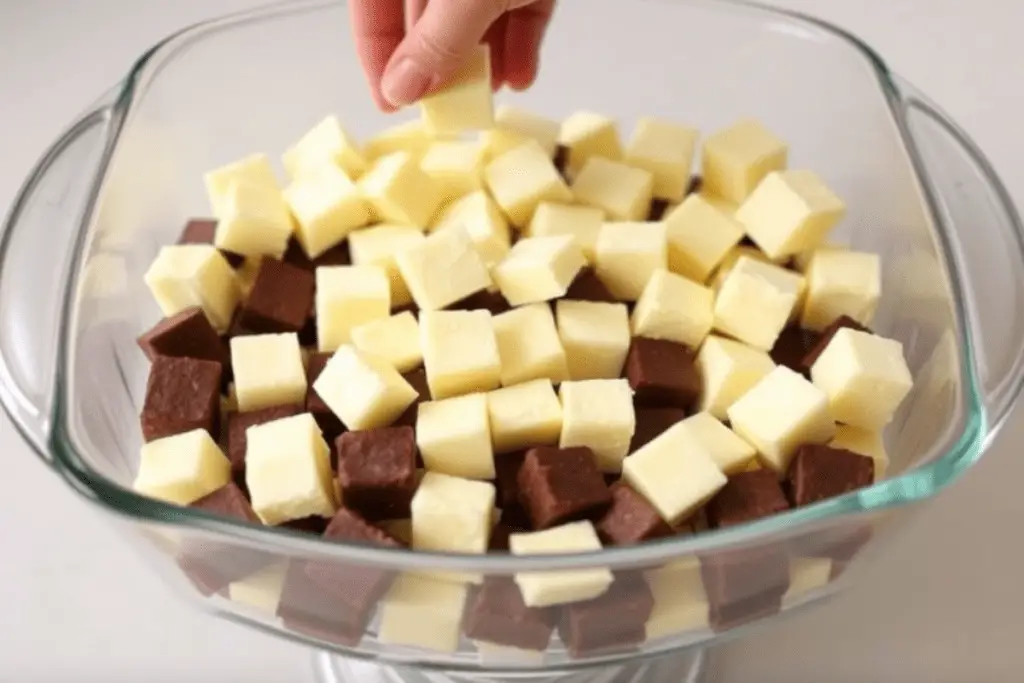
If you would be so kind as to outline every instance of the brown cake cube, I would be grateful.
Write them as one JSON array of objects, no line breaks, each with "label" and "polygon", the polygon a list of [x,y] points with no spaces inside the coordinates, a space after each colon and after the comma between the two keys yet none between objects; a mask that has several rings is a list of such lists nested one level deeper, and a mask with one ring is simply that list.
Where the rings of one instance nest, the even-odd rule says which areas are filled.
[{"label": "brown cake cube", "polygon": [[616,577],[606,593],[596,599],[563,606],[559,627],[559,634],[571,656],[578,658],[602,651],[632,647],[644,642],[646,635],[645,626],[654,606],[653,596],[644,578],[634,574],[625,574]]},{"label": "brown cake cube", "polygon": [[636,451],[665,432],[668,428],[686,418],[687,414],[685,410],[678,408],[650,408],[640,407],[635,410],[635,429],[630,448],[631,453]]},{"label": "brown cake cube", "polygon": [[689,185],[687,189],[687,195],[701,192],[703,185],[703,180],[702,176],[698,175],[692,175]]},{"label": "brown cake cube", "polygon": [[240,311],[238,322],[242,328],[260,333],[300,332],[306,324],[314,304],[315,278],[312,272],[272,258],[263,258],[251,291]]},{"label": "brown cake cube", "polygon": [[[188,221],[178,241],[178,245],[191,244],[214,244],[217,224],[216,219],[193,219]],[[220,251],[231,267],[238,268],[244,261],[244,256],[220,249]]]},{"label": "brown cake cube", "polygon": [[200,307],[192,307],[164,319],[138,338],[138,344],[148,359],[152,362],[158,356],[192,358],[216,362],[224,366],[227,362],[227,355],[222,341]]},{"label": "brown cake cube", "polygon": [[511,453],[496,454],[494,459],[496,474],[495,482],[496,494],[496,506],[501,510],[506,511],[519,505],[519,499],[518,474],[526,455],[526,451],[519,451]]},{"label": "brown cake cube", "polygon": [[789,505],[775,472],[769,469],[762,469],[753,471],[743,472],[730,476],[726,484],[705,506],[709,523],[712,528],[724,528],[760,519],[789,509]]},{"label": "brown cake cube", "polygon": [[787,486],[793,505],[799,507],[844,494],[871,485],[874,479],[874,461],[869,457],[846,450],[822,445],[808,444],[800,447],[790,463],[786,478]]},{"label": "brown cake cube", "polygon": [[587,268],[580,271],[570,285],[564,298],[570,300],[598,302],[619,303],[592,269]]},{"label": "brown cake cube", "polygon": [[152,364],[148,380],[145,400],[140,419],[144,439],[148,442],[164,437],[204,428],[216,440],[219,435],[219,416],[222,367],[220,363],[206,360],[158,356]]},{"label": "brown cake cube", "polygon": [[319,516],[312,516],[288,521],[279,526],[299,532],[319,536],[323,534],[327,527],[330,520]]},{"label": "brown cake cube", "polygon": [[594,525],[604,545],[630,545],[653,539],[672,535],[672,529],[666,524],[657,511],[646,499],[631,488],[623,480],[611,485],[612,502],[606,513]]},{"label": "brown cake cube", "polygon": [[835,335],[840,329],[848,328],[867,333],[873,333],[870,329],[844,314],[838,318],[819,335],[815,335],[809,344],[806,353],[800,362],[800,367],[798,371],[802,372],[809,377],[810,369],[832,340]]},{"label": "brown cake cube", "polygon": [[471,639],[527,650],[542,651],[547,648],[554,628],[554,616],[551,610],[526,607],[519,588],[510,577],[487,577],[468,602],[464,622],[464,634]]},{"label": "brown cake cube", "polygon": [[625,370],[630,385],[634,392],[634,402],[637,406],[650,407],[669,407],[688,409],[696,400],[702,389],[702,381],[692,353],[683,345],[668,341],[638,337],[633,339],[626,359]]},{"label": "brown cake cube", "polygon": [[789,587],[789,560],[785,548],[771,546],[717,552],[713,555],[700,557],[701,573],[710,608],[709,612],[713,629],[722,630],[778,611],[783,597]]},{"label": "brown cake cube", "polygon": [[771,359],[778,365],[784,366],[809,378],[809,373],[805,369],[803,361],[807,354],[817,341],[817,334],[796,326],[787,326],[780,334],[770,352]]},{"label": "brown cake cube", "polygon": [[490,291],[485,289],[472,294],[467,297],[448,306],[446,310],[487,310],[496,315],[509,311],[511,307],[509,303],[499,291]]},{"label": "brown cake cube", "polygon": [[410,504],[417,485],[416,466],[417,447],[413,427],[399,426],[343,433],[336,441],[338,457],[338,479],[345,505],[369,521],[407,518],[411,515]]},{"label": "brown cake cube", "polygon": [[227,455],[232,465],[233,472],[240,473],[244,471],[246,450],[247,446],[246,431],[250,427],[297,415],[301,412],[301,408],[297,406],[281,405],[250,412],[240,413],[234,412],[227,415]]},{"label": "brown cake cube", "polygon": [[568,173],[568,166],[570,153],[570,149],[565,145],[557,144],[553,158],[553,163],[556,169],[566,182],[571,182]]},{"label": "brown cake cube", "polygon": [[587,447],[560,449],[553,447],[539,447],[528,450],[518,474],[519,500],[530,519],[533,529],[541,530],[572,521],[597,518],[605,512],[612,499],[611,493],[605,483],[594,453]]},{"label": "brown cake cube", "polygon": [[330,443],[346,430],[344,425],[312,387],[331,357],[331,353],[316,353],[310,356],[307,366],[307,380],[308,386],[306,398],[306,411],[312,414],[317,422],[326,440]]},{"label": "brown cake cube", "polygon": [[653,198],[650,207],[647,218],[647,221],[652,222],[657,222],[663,219],[669,206],[669,201],[661,198]]}]

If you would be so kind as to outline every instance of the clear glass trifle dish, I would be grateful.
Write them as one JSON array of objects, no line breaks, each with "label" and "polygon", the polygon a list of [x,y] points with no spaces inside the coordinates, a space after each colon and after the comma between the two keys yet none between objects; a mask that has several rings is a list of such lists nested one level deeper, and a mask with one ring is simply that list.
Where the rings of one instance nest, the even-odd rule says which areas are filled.
[{"label": "clear glass trifle dish", "polygon": [[[888,470],[868,487],[731,528],[703,528],[635,545],[572,553],[516,557],[504,551],[472,556],[320,539],[321,523],[262,526],[154,500],[132,491],[144,438],[138,426],[151,365],[136,340],[163,316],[142,281],[162,246],[176,243],[186,219],[211,213],[201,178],[207,171],[255,152],[278,156],[324,115],[336,114],[359,140],[419,115],[414,109],[388,117],[374,109],[354,56],[344,3],[316,1],[281,4],[185,29],[141,57],[126,78],[69,127],[35,168],[9,213],[0,246],[0,399],[28,444],[72,490],[106,511],[181,596],[210,613],[317,649],[317,674],[324,680],[591,680],[699,680],[709,646],[768,625],[775,616],[825,602],[898,533],[899,522],[978,462],[1019,394],[1023,373],[1024,240],[1017,212],[982,153],[932,102],[889,71],[881,58],[851,35],[813,20],[743,3],[718,1],[596,0],[561,2],[550,31],[538,82],[525,93],[499,93],[496,99],[558,121],[583,108],[615,118],[625,134],[642,115],[660,116],[710,133],[748,115],[763,122],[790,145],[789,167],[814,169],[844,201],[848,210],[828,241],[881,256],[882,294],[870,328],[900,342],[915,384],[883,434]],[[514,598],[502,614],[500,595],[536,573],[544,578],[614,577],[602,598],[557,605],[542,617],[518,613]],[[507,632],[480,638],[473,607],[489,589]],[[571,46],[575,59],[557,58],[554,45]]]}]

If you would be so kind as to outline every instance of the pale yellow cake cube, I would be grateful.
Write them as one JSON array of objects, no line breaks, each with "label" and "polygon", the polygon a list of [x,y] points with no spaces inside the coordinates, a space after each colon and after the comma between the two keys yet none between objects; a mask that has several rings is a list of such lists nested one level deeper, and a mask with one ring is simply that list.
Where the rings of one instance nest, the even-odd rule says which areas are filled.
[{"label": "pale yellow cake cube", "polygon": [[561,384],[559,394],[562,406],[562,428],[559,447],[563,449],[580,446],[589,447],[595,454],[599,466],[604,472],[616,473],[621,471],[623,460],[629,451],[630,444],[635,431],[636,421],[632,398],[633,392],[626,379],[596,379],[598,380],[568,381]]},{"label": "pale yellow cake cube", "polygon": [[275,525],[297,519],[315,516],[330,518],[335,513],[336,505],[329,449],[312,414],[304,413],[299,415],[276,420],[251,427],[246,430],[245,476],[254,511],[266,525]]},{"label": "pale yellow cake cube", "polygon": [[395,260],[401,275],[419,309],[426,311],[442,309],[490,286],[492,282],[485,264],[467,233],[461,229],[455,228],[431,233],[423,242],[395,254]]},{"label": "pale yellow cake cube", "polygon": [[469,237],[485,265],[489,267],[501,261],[511,249],[511,231],[507,220],[497,205],[483,189],[466,195],[446,207],[432,226],[430,231],[440,231],[450,229],[463,230]]},{"label": "pale yellow cake cube", "polygon": [[289,564],[287,561],[274,562],[247,576],[232,582],[228,586],[228,599],[232,602],[244,605],[266,615],[275,616],[278,608]]},{"label": "pale yellow cake cube", "polygon": [[528,225],[538,204],[544,201],[571,203],[574,195],[555,167],[553,161],[537,141],[531,140],[495,158],[485,167],[484,174],[486,185],[497,203],[512,224],[519,227]]},{"label": "pale yellow cake cube", "polygon": [[473,192],[481,190],[483,185],[484,148],[479,142],[460,140],[438,140],[429,147],[420,163],[421,168],[425,174],[432,178],[440,189],[443,203],[451,202]]},{"label": "pale yellow cake cube", "polygon": [[425,240],[423,233],[415,226],[381,224],[351,232],[348,239],[352,263],[357,266],[376,266],[386,270],[390,286],[390,299],[392,308],[402,307],[412,303],[412,296],[398,268],[396,254],[401,251],[421,245]]},{"label": "pale yellow cake cube", "polygon": [[794,312],[803,294],[805,284],[802,276],[787,269],[746,256],[741,256],[720,285],[714,306],[714,329],[762,350],[770,350]]},{"label": "pale yellow cake cube", "polygon": [[502,366],[490,312],[486,310],[456,311],[421,311],[419,320],[420,328],[420,341],[428,383],[432,397],[437,400],[474,392],[485,392],[500,386]]},{"label": "pale yellow cake cube", "polygon": [[631,166],[649,171],[654,177],[654,196],[672,202],[681,202],[689,185],[696,143],[700,133],[694,128],[651,117],[643,117],[638,122],[625,153],[625,162]]},{"label": "pale yellow cake cube", "polygon": [[417,445],[427,470],[468,479],[494,479],[495,473],[487,395],[483,393],[474,393],[458,397],[421,403],[418,407],[416,430]]},{"label": "pale yellow cake cube", "polygon": [[267,256],[280,259],[286,250],[288,242],[294,231],[294,226],[288,206],[280,190],[252,183],[238,182],[228,186],[221,201],[214,241],[216,247],[245,256]]},{"label": "pale yellow cake cube", "polygon": [[421,159],[434,138],[426,130],[423,122],[419,119],[414,119],[397,124],[383,130],[367,140],[364,146],[364,158],[367,162],[368,166],[382,158],[398,152],[405,152],[417,161]]},{"label": "pale yellow cake cube", "polygon": [[[546,607],[594,599],[604,594],[613,582],[613,574],[603,567],[570,571],[540,571],[518,572],[515,576],[515,581],[519,588],[525,604],[529,607]],[[602,546],[592,522],[584,520],[565,524],[541,531],[515,533],[509,535],[509,551],[514,555],[521,556],[601,551]]]},{"label": "pale yellow cake cube", "polygon": [[[469,554],[481,554],[486,553],[490,535],[496,493],[493,484],[483,481],[476,481],[433,471],[428,468],[418,487],[411,504],[412,518],[413,548],[418,550],[455,552]],[[486,422],[486,408],[484,408],[484,419]]]},{"label": "pale yellow cake cube", "polygon": [[562,122],[558,142],[569,149],[568,167],[572,173],[578,172],[591,157],[601,157],[616,161],[622,159],[623,150],[615,120],[603,115],[588,111],[577,111]]},{"label": "pale yellow cake cube", "polygon": [[408,310],[388,317],[377,319],[353,328],[351,332],[352,344],[360,351],[376,354],[386,360],[401,373],[406,373],[420,366],[423,361],[420,339],[419,325],[414,314]]},{"label": "pale yellow cake cube", "polygon": [[562,408],[551,381],[547,379],[538,379],[492,391],[487,394],[487,407],[490,421],[492,442],[496,453],[507,453],[532,447],[558,444],[562,426]]},{"label": "pale yellow cake cube", "polygon": [[696,363],[702,379],[703,387],[700,395],[699,410],[708,412],[720,420],[726,420],[728,409],[742,396],[771,372],[777,366],[768,353],[734,340],[711,334],[701,347],[696,357]]},{"label": "pale yellow cake cube", "polygon": [[493,327],[501,363],[501,384],[506,387],[537,379],[548,379],[557,384],[569,378],[566,355],[561,343],[550,306],[545,303],[535,303],[512,310],[493,317]]},{"label": "pale yellow cake cube", "polygon": [[580,203],[601,209],[609,220],[622,221],[643,221],[649,213],[653,190],[654,176],[648,171],[601,157],[595,156],[588,160],[575,177],[571,187],[576,199]]},{"label": "pale yellow cake cube", "polygon": [[295,236],[309,258],[314,259],[341,242],[355,229],[367,225],[370,220],[370,209],[355,185],[341,169],[332,164],[325,164],[307,169],[284,190],[283,196],[295,220]]},{"label": "pale yellow cake cube", "polygon": [[350,342],[352,329],[371,321],[389,317],[391,307],[389,277],[385,268],[377,266],[324,266],[316,269],[316,283],[315,304],[318,346],[321,352],[331,352]]},{"label": "pale yellow cake cube", "polygon": [[431,94],[420,99],[420,109],[426,129],[435,135],[451,135],[470,130],[484,130],[494,126],[493,96],[491,74],[490,45],[483,43],[477,47],[445,82]]},{"label": "pale yellow cake cube", "polygon": [[837,332],[810,369],[813,383],[827,395],[830,408],[835,421],[870,430],[879,430],[888,424],[913,386],[912,377],[903,354],[902,344],[895,340],[849,328],[842,328]]},{"label": "pale yellow cake cube", "polygon": [[233,337],[230,341],[231,359],[239,412],[249,412],[280,405],[304,405],[307,382],[298,335],[294,333],[283,333]]},{"label": "pale yellow cake cube", "polygon": [[378,635],[380,642],[385,644],[421,648],[435,652],[452,653],[459,649],[460,631],[468,589],[466,584],[444,581],[410,573],[404,573],[399,575],[380,603]]},{"label": "pale yellow cake cube", "polygon": [[616,298],[622,301],[637,301],[655,271],[667,268],[667,233],[664,223],[644,222],[640,223],[605,223],[601,228],[595,250],[596,274]]},{"label": "pale yellow cake cube", "polygon": [[790,460],[799,446],[807,444],[825,444],[835,436],[836,427],[827,395],[801,375],[784,366],[778,366],[728,408],[727,415],[732,429],[741,437],[756,448],[762,464],[781,474],[787,472]]},{"label": "pale yellow cake cube", "polygon": [[395,368],[382,358],[371,353],[360,352],[351,345],[346,345],[339,348],[329,360],[313,385],[314,390],[334,414],[338,416],[349,430],[364,430],[391,425],[419,396],[417,390],[409,384]]},{"label": "pale yellow cake cube", "polygon": [[247,185],[263,188],[270,194],[279,193],[281,188],[268,156],[261,153],[252,154],[204,173],[204,182],[208,199],[213,215],[218,218],[222,216],[225,201],[230,188],[235,185]]},{"label": "pale yellow cake cube", "polygon": [[744,119],[708,137],[704,142],[702,157],[702,172],[705,191],[738,204],[743,202],[770,172],[785,169],[788,159],[788,145],[755,119]]},{"label": "pale yellow cake cube", "polygon": [[692,562],[680,561],[644,573],[654,601],[654,606],[645,626],[646,638],[648,642],[694,630],[708,628],[709,602],[704,588],[699,561],[695,558],[686,558]]},{"label": "pale yellow cake cube", "polygon": [[678,423],[680,431],[696,443],[711,456],[720,470],[728,476],[744,471],[747,465],[756,458],[756,449],[709,412],[699,412]]},{"label": "pale yellow cake cube", "polygon": [[409,225],[425,229],[439,209],[443,199],[441,189],[435,181],[420,169],[418,160],[407,152],[397,152],[377,160],[360,180],[358,185],[363,195],[369,202],[376,216],[386,222]]},{"label": "pale yellow cake cube", "polygon": [[830,583],[832,570],[832,560],[828,558],[815,558],[793,557],[790,561],[790,576],[789,587],[783,596],[782,601],[783,609],[787,608],[814,591]]},{"label": "pale yellow cake cube", "polygon": [[240,299],[240,293],[234,273],[222,254],[214,246],[196,244],[165,246],[160,248],[157,256],[144,275],[144,281],[165,317],[171,317],[188,308],[199,306],[211,324],[218,332],[226,332],[230,326],[232,317]]},{"label": "pale yellow cake cube", "polygon": [[485,147],[488,159],[493,159],[531,139],[536,140],[550,157],[554,156],[558,142],[560,123],[525,110],[507,105],[499,105],[495,111],[495,127],[481,133],[481,141]]},{"label": "pale yellow cake cube", "polygon": [[728,216],[735,218],[735,213],[738,209],[740,204],[724,198],[703,189],[697,194],[703,199],[712,206]]},{"label": "pale yellow cake cube", "polygon": [[349,135],[336,115],[329,115],[321,120],[282,154],[282,161],[286,171],[294,180],[306,171],[327,163],[332,164],[343,171],[348,178],[357,179],[366,171],[367,164],[363,151],[354,138]]},{"label": "pale yellow cake cube", "polygon": [[142,494],[165,502],[186,506],[226,485],[231,479],[231,464],[207,431],[202,428],[192,431],[162,438],[143,444],[140,453],[139,467],[133,485],[134,490]]},{"label": "pale yellow cake cube", "polygon": [[540,237],[560,235],[571,235],[582,252],[588,263],[593,264],[595,260],[595,249],[599,233],[604,220],[604,212],[600,209],[586,206],[563,204],[551,202],[542,202],[537,208],[526,232],[530,237]]},{"label": "pale yellow cake cube", "polygon": [[711,289],[664,269],[659,269],[653,273],[636,304],[631,317],[632,336],[672,341],[697,350],[711,330],[714,319],[714,293]]},{"label": "pale yellow cake cube", "polygon": [[586,263],[582,252],[571,235],[556,235],[547,237],[531,237],[522,239],[515,244],[503,260],[495,266],[491,273],[502,294],[512,307],[556,299],[565,295],[569,286]]},{"label": "pale yellow cake cube", "polygon": [[706,282],[715,270],[739,243],[744,235],[743,227],[730,215],[722,211],[700,195],[694,194],[689,196],[665,217],[667,236],[669,269],[678,274],[700,283]]},{"label": "pale yellow cake cube", "polygon": [[871,324],[881,296],[881,260],[877,254],[836,249],[816,251],[806,271],[807,289],[800,320],[803,328],[821,332],[842,315],[846,315],[864,325]]},{"label": "pale yellow cake cube", "polygon": [[814,256],[821,251],[840,251],[849,249],[848,246],[827,241],[811,249],[800,252],[792,256],[792,268],[798,272],[806,274],[808,268]]},{"label": "pale yellow cake cube", "polygon": [[669,525],[674,526],[688,517],[718,492],[726,484],[726,478],[717,465],[713,457],[692,438],[688,432],[677,423],[659,436],[625,458],[622,464],[622,478],[634,489],[648,500]]},{"label": "pale yellow cake cube", "polygon": [[874,468],[875,482],[883,479],[888,469],[890,461],[885,446],[883,437],[880,432],[862,429],[848,425],[838,425],[835,437],[827,444],[834,448],[846,450],[872,458],[874,462]]},{"label": "pale yellow cake cube", "polygon": [[569,376],[572,380],[607,379],[620,377],[628,352],[631,339],[629,316],[627,305],[620,303],[613,303],[566,300],[556,301],[555,312],[558,332],[567,360]]},{"label": "pale yellow cake cube", "polygon": [[845,204],[814,172],[806,170],[789,170],[770,173],[739,208],[735,217],[744,227],[748,236],[773,260],[811,249],[821,244],[846,212]]}]

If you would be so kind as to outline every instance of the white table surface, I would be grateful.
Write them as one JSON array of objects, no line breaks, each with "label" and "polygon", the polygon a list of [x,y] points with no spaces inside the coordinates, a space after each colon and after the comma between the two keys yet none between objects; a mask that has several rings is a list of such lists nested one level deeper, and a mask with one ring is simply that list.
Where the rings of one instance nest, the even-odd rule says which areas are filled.
[{"label": "white table surface", "polygon": [[[1022,680],[1021,613],[1024,603],[1019,570],[1024,564],[1019,522],[1024,514],[1024,459],[1014,445],[1024,442],[1024,423],[1014,418],[985,462],[914,519],[892,551],[871,569],[865,581],[826,608],[795,618],[728,648],[723,683],[918,681],[1016,682]],[[178,604],[109,527],[34,460],[4,417],[0,428],[0,683],[167,681],[311,682],[307,651],[196,613]],[[260,0],[0,0],[0,206],[5,210],[31,164],[71,117],[119,78],[133,58],[165,34],[191,22],[259,4]],[[1024,3],[1001,0],[783,0],[775,4],[816,14],[858,33],[887,57],[891,66],[941,103],[985,148],[1019,202],[1024,202],[1024,93],[1019,75],[1024,64]]]}]

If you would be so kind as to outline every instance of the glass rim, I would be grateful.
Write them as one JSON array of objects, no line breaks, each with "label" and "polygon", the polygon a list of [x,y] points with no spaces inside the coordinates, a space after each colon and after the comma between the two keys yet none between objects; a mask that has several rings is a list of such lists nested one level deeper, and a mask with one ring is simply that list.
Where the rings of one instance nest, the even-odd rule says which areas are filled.
[{"label": "glass rim", "polygon": [[[592,567],[623,568],[655,565],[681,557],[749,543],[844,516],[875,513],[930,498],[955,481],[984,454],[990,431],[976,373],[976,358],[967,321],[960,266],[945,236],[947,229],[930,193],[922,192],[922,200],[933,223],[943,257],[951,272],[949,284],[956,318],[961,390],[966,414],[963,431],[948,451],[913,469],[854,492],[727,529],[710,529],[694,535],[670,537],[631,546],[610,547],[591,552],[527,556],[494,553],[474,555],[359,545],[334,542],[289,528],[255,525],[148,498],[118,484],[93,469],[78,450],[66,424],[67,378],[72,361],[71,335],[77,310],[75,299],[92,210],[84,212],[64,292],[49,446],[55,468],[79,494],[112,514],[155,525],[194,529],[243,543],[272,547],[277,551],[411,571],[454,571],[505,574],[523,571],[584,569]],[[98,195],[107,174],[111,157],[149,71],[162,65],[162,50],[211,30],[338,6],[338,0],[286,0],[192,25],[166,37],[143,54],[130,69],[110,107],[106,145],[94,183],[93,199]],[[878,53],[857,36],[822,20],[801,13],[769,7],[750,0],[690,0],[718,12],[750,12],[785,19],[822,32],[845,43],[868,62],[876,78],[915,173],[915,180],[920,183],[926,167],[908,132],[898,80]],[[641,0],[653,4],[668,0]]]}]

